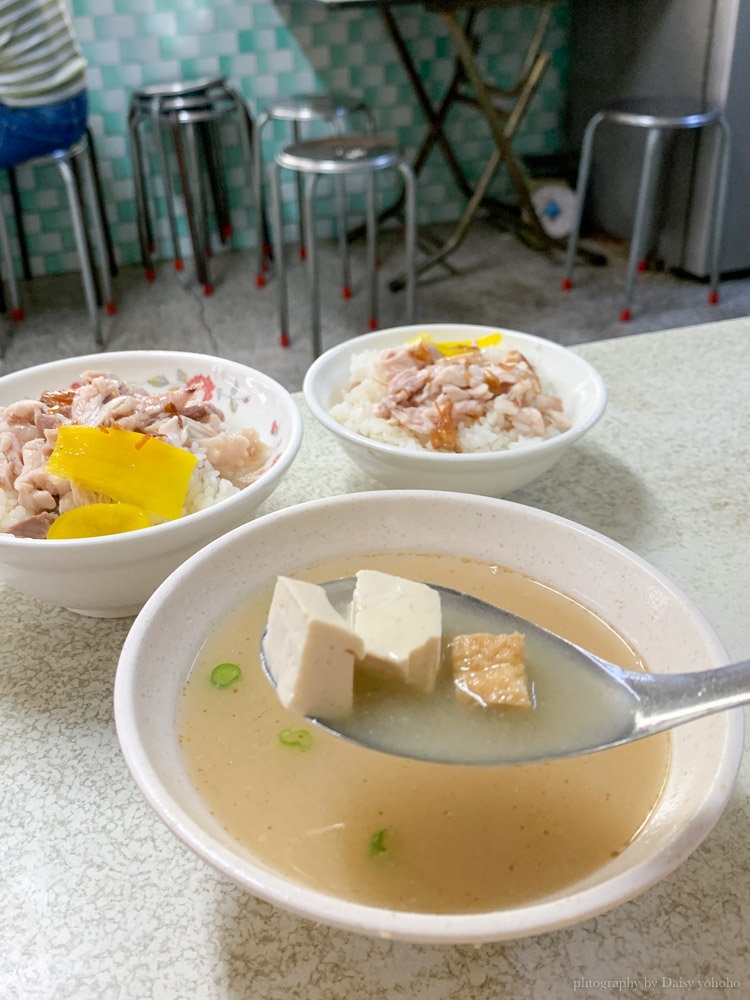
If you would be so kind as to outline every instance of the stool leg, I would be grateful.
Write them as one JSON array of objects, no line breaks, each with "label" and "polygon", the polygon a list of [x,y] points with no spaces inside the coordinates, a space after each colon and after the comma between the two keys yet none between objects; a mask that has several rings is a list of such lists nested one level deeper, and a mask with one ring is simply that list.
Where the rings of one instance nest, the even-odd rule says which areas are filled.
[{"label": "stool leg", "polygon": [[662,133],[661,128],[650,128],[647,132],[644,158],[640,181],[634,226],[628,262],[624,305],[620,315],[621,321],[626,322],[630,320],[632,315],[631,311],[636,273],[644,251],[654,200],[655,187]]},{"label": "stool leg", "polygon": [[[305,229],[305,220],[304,201],[303,178],[301,172],[295,171],[295,179],[297,190],[299,237],[299,255],[301,260],[305,260],[307,256]],[[292,121],[293,140],[294,144],[299,143],[300,139],[300,130],[298,121]]]},{"label": "stool leg", "polygon": [[561,285],[564,291],[572,288],[572,276],[575,260],[591,166],[594,137],[596,129],[603,117],[600,113],[596,113],[590,120],[585,130],[579,166],[576,190],[576,200],[571,231],[569,236],[565,259],[564,274]]},{"label": "stool leg", "polygon": [[199,133],[206,166],[210,192],[218,227],[220,242],[224,244],[231,232],[224,180],[224,167],[219,134],[220,130],[213,121],[199,124]]},{"label": "stool leg", "polygon": [[[213,287],[210,281],[205,252],[205,228],[202,217],[201,200],[200,166],[194,125],[189,124],[184,127],[186,141],[181,172],[184,188],[184,195],[195,260],[196,273],[207,297],[213,293]],[[179,141],[179,123],[175,131],[176,141]]]},{"label": "stool leg", "polygon": [[416,187],[414,171],[405,161],[398,165],[404,180],[405,202],[405,232],[406,284],[406,324],[415,323],[416,300]]},{"label": "stool leg", "polygon": [[68,161],[74,178],[77,194],[77,202],[83,222],[83,234],[86,242],[89,265],[97,303],[100,308],[104,305],[104,301],[101,287],[96,269],[90,264],[93,260],[93,250],[91,237],[86,222],[85,210],[86,198],[83,181],[77,158],[73,157]]},{"label": "stool leg", "polygon": [[720,277],[720,264],[727,189],[731,142],[729,125],[723,115],[717,120],[720,130],[721,144],[719,176],[715,192],[713,210],[713,220],[711,242],[711,265],[710,288],[708,299],[709,304],[717,304],[719,299],[718,288]]},{"label": "stool leg", "polygon": [[[161,127],[161,119],[156,106],[152,112],[152,120],[155,146],[164,188],[168,221],[173,248],[175,270],[182,271],[184,266],[181,253],[176,219],[172,178]],[[184,192],[182,196],[187,197]]]},{"label": "stool leg", "polygon": [[103,342],[97,302],[97,296],[89,247],[75,172],[71,163],[60,161],[57,165],[63,179],[68,199],[73,229],[81,265],[81,275],[87,307],[97,345],[102,346]]},{"label": "stool leg", "polygon": [[2,197],[0,194],[0,251],[2,255],[2,268],[7,285],[13,319],[20,321],[23,317],[23,309],[21,308],[10,241],[5,218],[4,207],[2,203]]},{"label": "stool leg", "polygon": [[263,179],[262,162],[262,147],[259,151],[261,156],[260,189],[256,183],[254,161],[254,151],[257,135],[257,143],[260,143],[259,134],[256,130],[256,126],[249,109],[242,99],[238,96],[239,117],[241,136],[246,167],[250,175],[250,179],[256,201],[256,205],[261,239],[259,245],[259,249],[265,248],[265,252],[270,259],[272,255],[268,222],[265,204],[262,200],[262,183]]},{"label": "stool leg", "polygon": [[265,283],[265,273],[270,250],[264,223],[265,216],[264,207],[264,178],[262,152],[262,129],[269,120],[268,115],[264,113],[257,120],[254,139],[253,159],[254,165],[257,224],[256,246],[257,260],[256,283],[258,287],[263,287]]},{"label": "stool leg", "polygon": [[274,162],[271,175],[272,203],[272,232],[275,245],[274,250],[277,272],[278,299],[280,330],[280,343],[283,348],[290,345],[288,298],[281,207],[281,167]]},{"label": "stool leg", "polygon": [[11,197],[13,205],[17,237],[21,259],[23,276],[25,280],[30,280],[32,276],[21,203],[15,168],[10,166],[7,172]]},{"label": "stool leg", "polygon": [[150,213],[145,185],[145,158],[139,129],[140,121],[139,116],[132,110],[128,118],[131,164],[133,175],[136,203],[137,225],[142,262],[147,280],[152,282],[156,276],[151,255],[155,247],[150,217]]},{"label": "stool leg", "polygon": [[99,266],[104,295],[105,307],[108,314],[112,315],[117,311],[113,298],[111,279],[109,267],[110,262],[105,235],[105,228],[97,193],[90,153],[87,149],[82,156],[83,179],[87,197],[94,239],[99,260]]},{"label": "stool leg", "polygon": [[370,135],[374,135],[376,130],[376,125],[374,113],[369,107],[362,109],[362,112],[365,117],[366,125],[365,124],[366,132]]},{"label": "stool leg", "polygon": [[342,272],[342,298],[350,299],[352,294],[351,281],[351,273],[347,233],[348,228],[347,215],[347,197],[344,177],[335,177],[334,182],[337,211],[337,232]]},{"label": "stool leg", "polygon": [[377,219],[376,196],[376,183],[374,171],[370,171],[367,178],[366,233],[366,265],[369,278],[369,329],[373,331],[378,329],[378,275],[376,266],[377,252]]},{"label": "stool leg", "polygon": [[88,151],[88,155],[94,187],[96,201],[100,216],[107,255],[107,261],[110,275],[115,278],[118,273],[113,244],[102,189],[101,177],[92,129],[87,127],[86,132]]},{"label": "stool leg", "polygon": [[313,352],[313,357],[318,357],[322,351],[321,338],[320,303],[320,293],[318,267],[317,242],[315,233],[313,209],[314,197],[319,175],[313,174],[307,177],[304,194],[304,215],[309,257],[309,273],[311,312],[311,328]]},{"label": "stool leg", "polygon": [[188,127],[193,137],[187,141],[189,149],[191,140],[195,147],[191,157],[191,162],[194,167],[195,197],[199,212],[199,226],[204,252],[207,258],[212,257],[212,250],[210,236],[210,223],[209,194],[211,167],[205,157],[201,161],[201,141],[202,123],[197,123]]},{"label": "stool leg", "polygon": [[[334,183],[337,218],[337,232],[342,272],[342,297],[346,299],[350,298],[352,293],[351,284],[351,274],[348,243],[347,200],[345,180],[343,176],[335,176]],[[342,125],[339,119],[334,119],[331,123],[334,134],[340,134],[342,130]]]}]

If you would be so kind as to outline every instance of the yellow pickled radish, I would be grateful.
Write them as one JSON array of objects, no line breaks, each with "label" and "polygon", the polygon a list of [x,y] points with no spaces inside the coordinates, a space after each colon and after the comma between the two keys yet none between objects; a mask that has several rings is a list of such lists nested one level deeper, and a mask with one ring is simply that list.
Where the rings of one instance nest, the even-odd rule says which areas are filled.
[{"label": "yellow pickled radish", "polygon": [[60,515],[51,525],[47,534],[48,539],[70,539],[92,537],[127,532],[150,526],[149,514],[143,509],[129,503],[96,503],[75,508]]},{"label": "yellow pickled radish", "polygon": [[57,443],[46,465],[47,473],[70,480],[83,487],[121,502],[131,504],[168,519],[175,519],[182,514],[189,479],[197,460],[194,454],[151,436],[114,427],[110,428],[64,425],[59,428]]},{"label": "yellow pickled radish", "polygon": [[427,334],[420,335],[407,342],[407,345],[419,342],[421,340],[425,340],[437,349],[443,356],[455,356],[475,350],[499,344],[503,337],[499,332],[479,338],[475,341],[436,341]]}]

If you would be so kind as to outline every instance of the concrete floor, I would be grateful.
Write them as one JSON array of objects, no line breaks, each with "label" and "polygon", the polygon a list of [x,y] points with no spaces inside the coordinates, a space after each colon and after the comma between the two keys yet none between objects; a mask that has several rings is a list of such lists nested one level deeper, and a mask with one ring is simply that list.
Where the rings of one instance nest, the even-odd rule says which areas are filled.
[{"label": "concrete floor", "polygon": [[[607,267],[578,266],[573,291],[561,293],[562,255],[549,256],[529,250],[509,234],[480,219],[450,261],[455,274],[438,266],[418,286],[417,314],[418,322],[463,322],[511,328],[539,335],[566,345],[690,325],[750,314],[750,277],[724,281],[718,306],[707,305],[707,286],[701,282],[657,271],[640,275],[631,323],[618,322],[627,257],[625,248],[610,242],[596,242],[608,257]],[[102,318],[106,351],[152,348],[193,351],[228,357],[261,369],[293,391],[298,390],[312,358],[305,265],[297,260],[290,262],[291,346],[285,350],[278,345],[276,289],[272,280],[263,290],[256,287],[254,254],[230,251],[213,257],[214,296],[204,297],[188,267],[180,276],[167,261],[159,266],[155,282],[147,283],[139,266],[123,268],[115,282],[117,315]],[[20,286],[26,318],[18,324],[2,316],[8,336],[0,373],[6,373],[46,361],[95,352],[78,274],[35,279]],[[368,310],[362,246],[353,246],[354,296],[342,301],[335,245],[321,246],[323,344],[325,348],[368,330]],[[400,236],[395,228],[382,234],[381,327],[403,323],[404,295],[389,292],[386,281],[399,272],[401,257]],[[422,235],[433,239],[449,231],[449,227],[433,227]]]}]

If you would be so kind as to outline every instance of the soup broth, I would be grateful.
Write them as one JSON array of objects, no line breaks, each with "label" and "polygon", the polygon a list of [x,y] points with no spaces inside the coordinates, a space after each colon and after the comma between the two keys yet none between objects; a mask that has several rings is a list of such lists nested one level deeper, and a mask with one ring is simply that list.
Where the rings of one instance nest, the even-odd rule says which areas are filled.
[{"label": "soup broth", "polygon": [[[659,798],[669,765],[669,737],[663,734],[598,753],[540,764],[498,768],[450,766],[397,758],[352,745],[317,728],[282,707],[259,665],[258,648],[273,590],[269,589],[234,610],[204,645],[185,686],[179,718],[180,739],[190,775],[210,809],[233,838],[268,865],[303,884],[363,904],[420,912],[465,913],[507,908],[559,893],[616,857],[634,839]],[[606,623],[572,599],[543,584],[497,566],[442,556],[392,554],[353,557],[319,564],[297,575],[316,583],[350,575],[364,567],[456,588],[497,603],[629,670],[645,669],[637,653]],[[215,666],[227,662],[238,663],[243,675],[227,687],[217,688],[209,681]]]}]

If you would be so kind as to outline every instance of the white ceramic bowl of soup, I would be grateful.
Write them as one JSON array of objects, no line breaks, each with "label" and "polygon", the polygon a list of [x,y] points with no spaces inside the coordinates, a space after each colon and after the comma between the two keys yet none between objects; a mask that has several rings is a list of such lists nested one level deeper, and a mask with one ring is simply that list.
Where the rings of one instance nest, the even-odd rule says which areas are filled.
[{"label": "white ceramic bowl of soup", "polygon": [[273,492],[289,468],[299,448],[302,434],[301,414],[289,392],[267,375],[234,361],[193,353],[143,350],[89,355],[55,361],[0,377],[0,407],[25,399],[38,399],[43,391],[67,388],[89,370],[110,372],[129,384],[154,392],[200,383],[205,397],[220,408],[230,431],[253,426],[270,449],[262,474],[252,484],[204,509],[169,522],[126,533],[91,538],[54,540],[16,537],[0,532],[0,581],[43,602],[95,616],[111,617],[134,615],[156,588],[176,567],[205,544],[252,518],[263,501]]},{"label": "white ceramic bowl of soup", "polygon": [[[363,471],[388,488],[399,489],[439,489],[502,497],[542,476],[602,417],[606,406],[606,388],[600,375],[586,360],[565,347],[536,336],[506,329],[462,324],[436,324],[393,328],[351,339],[325,352],[308,369],[303,386],[305,399],[314,416],[338,441],[345,452]],[[407,448],[366,437],[337,421],[330,412],[351,384],[351,359],[365,352],[400,346],[422,335],[429,335],[435,342],[454,341],[472,342],[496,333],[501,333],[500,347],[509,351],[520,351],[534,367],[545,385],[562,400],[571,424],[570,428],[552,438],[529,437],[520,445],[504,450],[464,453]]]},{"label": "white ceramic bowl of soup", "polygon": [[[304,917],[363,934],[431,943],[470,942],[518,938],[572,925],[633,898],[676,868],[705,838],[728,801],[743,749],[742,711],[714,715],[663,735],[603,753],[635,752],[635,757],[605,758],[600,753],[540,768],[463,768],[401,760],[347,744],[286,713],[260,671],[256,656],[259,633],[275,579],[322,562],[324,575],[343,560],[345,569],[374,557],[402,565],[405,552],[428,563],[427,576],[458,564],[503,579],[488,563],[504,567],[514,588],[518,570],[537,593],[562,592],[565,621],[574,612],[592,616],[621,650],[634,649],[652,671],[713,669],[727,662],[725,651],[699,611],[654,568],[606,537],[541,510],[502,500],[444,492],[379,491],[310,502],[264,516],[206,547],[172,574],[145,605],[124,643],[115,681],[115,719],[123,755],[146,800],[174,835],[210,865],[253,894]],[[382,872],[358,874],[362,863],[371,863],[364,834],[382,838],[378,825],[391,829],[390,803],[397,799],[402,821],[425,831],[425,843],[411,844],[395,829],[393,863],[433,864],[426,855],[445,839],[481,882],[498,882],[500,898],[512,890],[510,902],[477,908],[453,901],[447,913],[428,902],[372,903],[367,893],[379,892]],[[247,809],[239,821],[259,830],[256,843],[248,845],[212,797],[215,770],[206,759],[200,761],[207,790],[199,793],[194,763],[179,743],[190,701],[199,716],[208,695],[228,713],[219,734],[203,733],[195,749],[221,745],[220,765],[236,807]],[[500,869],[480,873],[494,829],[468,813],[491,806],[495,787],[501,795],[521,796],[523,817],[505,813],[511,838],[528,837],[529,861],[548,865],[554,886],[548,892],[525,870],[521,843],[520,874],[512,887]],[[186,681],[201,655],[210,662],[237,657],[244,675],[225,692],[216,692],[197,665],[187,688]],[[255,760],[262,787],[249,787],[242,775],[226,777],[226,761]],[[609,851],[607,818],[630,823],[631,842]],[[448,859],[438,859],[425,885],[451,884],[461,894]],[[314,745],[297,756],[287,737],[308,726]],[[329,798],[332,810],[347,807],[353,812],[339,823],[318,811]],[[556,801],[561,816],[547,818],[535,788]],[[229,613],[242,634],[235,648],[224,633]],[[347,824],[355,831],[359,808],[367,813],[352,853]],[[641,815],[629,815],[649,781],[653,783]],[[301,858],[285,854],[305,849],[310,878],[300,877]],[[264,716],[270,735],[254,736],[255,718]],[[593,871],[587,869],[594,851],[604,851]],[[396,881],[409,884],[407,870]],[[567,864],[572,878],[559,875]]]}]

